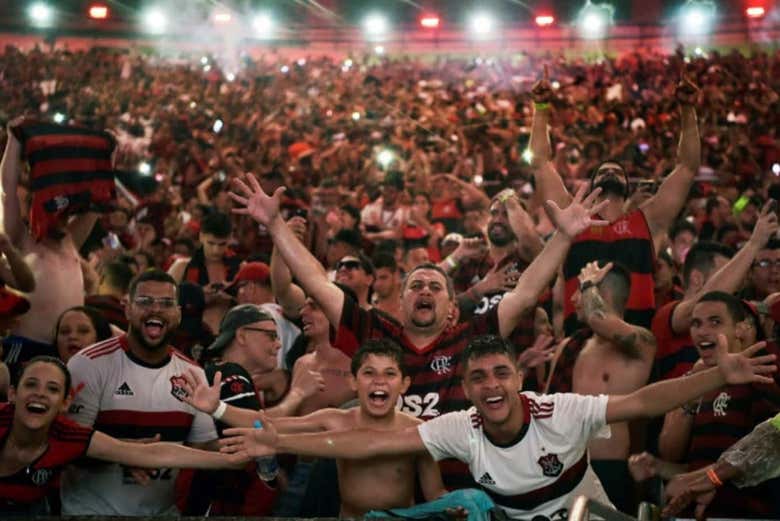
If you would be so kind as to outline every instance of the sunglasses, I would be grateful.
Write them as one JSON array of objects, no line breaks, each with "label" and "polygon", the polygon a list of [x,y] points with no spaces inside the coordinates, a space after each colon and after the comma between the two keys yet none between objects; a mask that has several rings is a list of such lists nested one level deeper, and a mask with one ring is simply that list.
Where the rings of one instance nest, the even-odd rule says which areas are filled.
[{"label": "sunglasses", "polygon": [[349,270],[353,270],[362,269],[362,266],[360,262],[356,260],[347,260],[345,261],[339,261],[337,265],[337,270],[344,269]]}]

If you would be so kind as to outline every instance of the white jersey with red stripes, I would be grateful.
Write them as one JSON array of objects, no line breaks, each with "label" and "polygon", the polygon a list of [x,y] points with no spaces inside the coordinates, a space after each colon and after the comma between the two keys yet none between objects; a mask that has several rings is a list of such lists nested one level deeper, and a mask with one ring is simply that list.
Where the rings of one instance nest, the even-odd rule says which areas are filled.
[{"label": "white jersey with red stripes", "polygon": [[467,463],[475,481],[512,519],[541,521],[550,520],[566,520],[571,503],[580,493],[607,505],[611,504],[601,484],[589,464],[587,450],[588,441],[595,436],[609,436],[606,421],[607,395],[589,396],[573,394],[540,395],[524,391],[520,396],[524,414],[524,423],[515,440],[505,445],[493,443],[482,430],[482,419],[474,406],[468,410],[448,413],[420,425],[418,429],[426,448],[437,461],[448,458],[455,458]]},{"label": "white jersey with red stripes", "polygon": [[[93,345],[83,349],[69,360],[68,365],[73,381],[74,397],[68,416],[75,421],[120,439],[136,439],[151,438],[159,433],[162,441],[177,442],[208,442],[217,438],[214,422],[209,416],[193,408],[179,399],[184,391],[181,374],[194,368],[205,376],[201,368],[173,348],[168,348],[169,356],[159,365],[151,366],[134,357],[128,348],[126,334]],[[63,515],[104,515],[147,516],[167,514],[176,515],[174,488],[177,470],[164,468],[153,471],[151,483],[145,487],[137,484],[125,466],[90,462],[82,466],[71,466],[63,475],[61,490]]]}]

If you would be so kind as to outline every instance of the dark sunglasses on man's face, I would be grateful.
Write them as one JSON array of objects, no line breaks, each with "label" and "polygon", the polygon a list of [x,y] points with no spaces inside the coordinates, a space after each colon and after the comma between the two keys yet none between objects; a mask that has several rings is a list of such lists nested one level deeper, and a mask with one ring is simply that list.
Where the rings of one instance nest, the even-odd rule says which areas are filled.
[{"label": "dark sunglasses on man's face", "polygon": [[337,266],[337,270],[343,269],[350,270],[354,270],[361,269],[362,267],[359,261],[353,260],[349,260],[343,261],[338,262]]}]

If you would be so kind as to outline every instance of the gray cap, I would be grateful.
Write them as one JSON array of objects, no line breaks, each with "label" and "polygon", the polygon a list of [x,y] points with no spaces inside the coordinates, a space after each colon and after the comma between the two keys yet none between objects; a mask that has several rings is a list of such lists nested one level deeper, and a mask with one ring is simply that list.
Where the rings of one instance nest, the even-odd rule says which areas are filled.
[{"label": "gray cap", "polygon": [[235,336],[236,331],[240,328],[256,322],[267,321],[274,321],[273,316],[257,306],[252,304],[243,304],[231,308],[224,316],[221,321],[218,335],[212,344],[206,348],[206,355],[211,356],[217,356],[230,344]]}]

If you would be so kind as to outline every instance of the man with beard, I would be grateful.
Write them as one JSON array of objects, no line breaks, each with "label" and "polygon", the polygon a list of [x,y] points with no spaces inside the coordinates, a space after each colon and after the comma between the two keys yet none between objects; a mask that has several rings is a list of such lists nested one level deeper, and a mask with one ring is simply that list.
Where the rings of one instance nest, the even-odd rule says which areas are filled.
[{"label": "man with beard", "polygon": [[30,311],[22,316],[12,331],[12,335],[3,340],[4,360],[13,375],[22,363],[38,355],[57,355],[56,348],[51,345],[51,333],[55,327],[57,318],[67,309],[84,304],[84,283],[78,250],[89,235],[97,219],[93,212],[72,217],[67,223],[61,221],[52,227],[48,235],[41,240],[35,240],[29,232],[23,217],[18,191],[22,170],[22,145],[11,130],[21,122],[21,118],[8,123],[7,142],[0,169],[2,180],[2,230],[30,268],[36,285],[20,289],[30,290],[25,295],[30,304]]},{"label": "man with beard", "polygon": [[[460,357],[468,339],[475,335],[496,332],[505,337],[512,335],[525,313],[534,306],[540,294],[554,276],[568,249],[571,238],[588,228],[605,222],[591,219],[591,215],[601,210],[606,204],[593,205],[601,190],[595,190],[587,199],[582,188],[568,207],[562,210],[551,202],[548,206],[551,219],[558,227],[558,231],[520,277],[518,284],[497,306],[474,320],[459,323],[457,306],[451,279],[437,266],[430,264],[419,265],[405,277],[401,293],[401,322],[397,321],[375,310],[365,310],[327,279],[323,269],[284,221],[279,211],[282,189],[268,197],[252,174],[236,181],[235,186],[240,194],[230,194],[239,205],[234,212],[249,215],[268,228],[278,252],[308,295],[318,302],[331,324],[337,329],[334,345],[348,356],[354,355],[362,343],[368,339],[388,337],[398,342],[404,350],[404,361],[414,376],[410,386],[402,398],[402,410],[427,420],[449,411],[464,409],[468,403],[460,384]],[[459,487],[470,484],[469,476],[460,469],[451,474],[450,486]]]},{"label": "man with beard", "polygon": [[[667,231],[687,200],[689,190],[699,169],[701,146],[694,104],[698,95],[698,88],[684,77],[676,89],[675,95],[680,107],[680,122],[681,130],[675,169],[668,175],[654,195],[628,214],[624,213],[624,206],[629,195],[629,185],[626,171],[617,161],[607,160],[596,167],[591,176],[590,189],[601,188],[601,201],[606,201],[607,205],[600,215],[611,224],[606,227],[586,230],[574,240],[563,266],[563,275],[565,282],[564,313],[566,334],[569,335],[583,326],[577,319],[572,298],[578,287],[578,275],[587,263],[598,259],[623,263],[632,273],[632,289],[625,315],[626,322],[646,328],[650,327],[655,307],[653,273],[655,260],[654,252],[661,250]],[[543,78],[531,89],[535,108],[529,147],[533,155],[534,177],[542,200],[552,199],[561,207],[567,205],[571,197],[554,166],[548,129],[553,92],[546,67]]]},{"label": "man with beard", "polygon": [[[513,189],[506,189],[495,196],[491,201],[487,228],[488,248],[486,253],[482,258],[467,262],[458,272],[454,279],[456,288],[465,290],[459,297],[459,304],[462,320],[472,315],[484,314],[497,305],[503,297],[505,293],[513,289],[519,277],[531,261],[543,249],[543,244],[533,228],[533,222],[521,204]],[[460,261],[451,257],[448,263],[457,265]]]},{"label": "man with beard", "polygon": [[[126,334],[87,347],[69,360],[68,367],[73,379],[74,398],[69,411],[70,418],[79,423],[102,431],[115,437],[141,443],[160,440],[187,444],[199,448],[215,448],[217,435],[212,419],[181,401],[183,390],[181,374],[188,370],[196,371],[205,379],[204,371],[167,344],[180,322],[180,309],[177,303],[177,284],[171,276],[159,270],[152,270],[143,273],[134,279],[129,288],[129,300],[126,310],[129,327]],[[151,471],[138,471],[115,464],[91,464],[87,467],[70,467],[63,476],[61,493],[63,515],[137,516],[178,515],[174,502],[174,485],[178,471],[171,469],[158,469]]]}]

